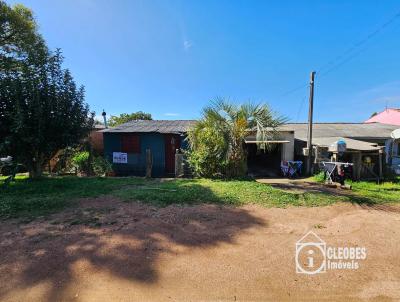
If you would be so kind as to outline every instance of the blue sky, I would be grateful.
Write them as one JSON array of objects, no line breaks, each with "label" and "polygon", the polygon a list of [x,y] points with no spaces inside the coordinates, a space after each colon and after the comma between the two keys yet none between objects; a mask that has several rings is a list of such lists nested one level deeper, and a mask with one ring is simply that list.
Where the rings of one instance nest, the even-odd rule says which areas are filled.
[{"label": "blue sky", "polygon": [[[42,33],[51,48],[61,47],[66,58],[64,66],[71,70],[77,82],[86,86],[86,100],[97,115],[104,108],[109,115],[141,110],[152,113],[156,119],[191,119],[199,117],[200,109],[217,97],[225,97],[237,102],[267,102],[276,111],[295,122],[305,121],[307,117],[308,89],[307,85],[310,71],[326,66],[321,73],[334,69],[324,76],[316,75],[314,121],[364,121],[373,112],[389,107],[400,107],[400,17],[349,53],[345,51],[378,29],[400,11],[400,1],[338,1],[269,1],[145,0],[140,1],[118,0],[21,0],[8,3],[23,3],[34,11]],[[286,93],[303,85],[305,86],[292,93]],[[333,65],[325,65],[333,59]]]}]

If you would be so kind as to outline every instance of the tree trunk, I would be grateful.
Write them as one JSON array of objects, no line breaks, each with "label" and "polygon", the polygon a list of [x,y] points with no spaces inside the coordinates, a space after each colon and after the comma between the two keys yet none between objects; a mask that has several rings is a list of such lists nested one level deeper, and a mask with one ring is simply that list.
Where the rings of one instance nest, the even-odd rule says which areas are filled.
[{"label": "tree trunk", "polygon": [[38,162],[33,162],[31,166],[30,164],[29,171],[29,178],[36,179],[36,178],[40,178],[42,175],[42,164]]}]

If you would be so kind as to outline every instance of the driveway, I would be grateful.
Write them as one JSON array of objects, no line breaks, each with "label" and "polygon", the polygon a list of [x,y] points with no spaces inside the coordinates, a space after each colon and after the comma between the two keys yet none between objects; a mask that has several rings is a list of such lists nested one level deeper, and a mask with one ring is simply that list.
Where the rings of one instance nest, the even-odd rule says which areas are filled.
[{"label": "driveway", "polygon": [[[83,199],[78,207],[32,221],[8,220],[0,223],[0,301],[126,301],[283,301],[287,300],[316,301],[358,301],[368,299],[383,301],[400,300],[400,215],[396,211],[399,207],[378,209],[364,208],[357,205],[338,203],[327,207],[265,208],[257,206],[231,207],[212,205],[155,207],[139,203],[124,203],[112,198]],[[330,246],[367,248],[366,259],[360,261],[358,269],[334,269],[314,275],[296,274],[295,258],[296,242],[311,229]]]},{"label": "driveway", "polygon": [[271,185],[275,188],[295,193],[305,193],[309,192],[318,193],[331,193],[337,195],[348,195],[352,194],[350,190],[347,190],[331,186],[327,186],[323,184],[314,181],[309,178],[292,179],[284,178],[260,178],[255,180],[258,182]]}]

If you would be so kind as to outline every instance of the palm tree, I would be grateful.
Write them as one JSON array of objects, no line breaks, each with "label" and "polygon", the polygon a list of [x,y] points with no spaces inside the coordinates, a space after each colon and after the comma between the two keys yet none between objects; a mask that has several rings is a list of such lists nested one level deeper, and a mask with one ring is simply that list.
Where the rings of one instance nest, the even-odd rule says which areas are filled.
[{"label": "palm tree", "polygon": [[[244,175],[246,171],[246,154],[244,146],[244,141],[249,132],[256,132],[257,139],[259,148],[264,149],[272,147],[264,142],[276,136],[276,129],[285,122],[285,118],[277,116],[271,110],[267,104],[258,104],[248,103],[240,105],[233,104],[223,99],[218,99],[209,106],[203,109],[202,113],[202,117],[193,127],[189,132],[188,137],[192,152],[196,153],[200,148],[204,154],[204,148],[208,148],[211,153],[215,155],[215,159],[221,161],[221,168],[225,160],[227,171],[219,171],[223,174],[233,177]],[[204,165],[211,165],[205,162]]]}]

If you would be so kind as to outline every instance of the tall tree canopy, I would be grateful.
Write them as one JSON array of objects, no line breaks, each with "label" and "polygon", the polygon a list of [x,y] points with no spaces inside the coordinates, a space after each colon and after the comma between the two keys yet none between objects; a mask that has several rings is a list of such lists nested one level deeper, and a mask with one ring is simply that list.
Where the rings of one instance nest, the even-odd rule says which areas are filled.
[{"label": "tall tree canopy", "polygon": [[127,114],[129,113],[123,113],[118,116],[111,116],[108,122],[108,124],[112,127],[131,121],[136,120],[152,120],[152,117],[150,113],[146,113],[141,111],[138,111],[133,113]]},{"label": "tall tree canopy", "polygon": [[[202,117],[192,128],[188,133],[188,138],[190,145],[189,158],[189,162],[197,175],[209,177],[220,176],[236,177],[245,175],[246,171],[246,152],[244,146],[244,140],[250,130],[255,131],[257,135],[257,141],[263,142],[276,136],[276,128],[283,123],[285,119],[274,114],[266,104],[252,104],[252,103],[237,105],[230,103],[223,99],[218,99],[209,106],[203,109]],[[260,143],[258,147],[264,149],[268,146],[264,143]]]},{"label": "tall tree canopy", "polygon": [[10,7],[0,0],[0,58],[1,62],[0,79],[0,154],[13,156],[17,162],[24,164],[30,173],[31,178],[41,176],[43,166],[59,149],[76,144],[88,134],[93,124],[93,116],[84,100],[84,86],[77,87],[70,72],[62,67],[63,58],[60,49],[53,53],[48,50],[41,36],[37,31],[37,26],[30,10],[20,5]]},{"label": "tall tree canopy", "polygon": [[46,54],[47,50],[44,40],[37,32],[37,25],[35,21],[31,10],[20,4],[10,7],[5,2],[0,0],[0,68],[3,70],[13,70],[19,67],[18,62],[30,58],[31,62],[38,59]]}]

